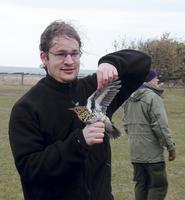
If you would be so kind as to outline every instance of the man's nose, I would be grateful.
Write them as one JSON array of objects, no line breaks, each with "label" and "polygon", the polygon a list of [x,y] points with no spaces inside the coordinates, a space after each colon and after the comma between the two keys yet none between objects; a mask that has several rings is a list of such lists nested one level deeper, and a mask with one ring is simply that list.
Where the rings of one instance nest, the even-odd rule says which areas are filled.
[{"label": "man's nose", "polygon": [[71,55],[69,53],[65,58],[65,59],[64,63],[71,64],[75,63],[74,62]]}]

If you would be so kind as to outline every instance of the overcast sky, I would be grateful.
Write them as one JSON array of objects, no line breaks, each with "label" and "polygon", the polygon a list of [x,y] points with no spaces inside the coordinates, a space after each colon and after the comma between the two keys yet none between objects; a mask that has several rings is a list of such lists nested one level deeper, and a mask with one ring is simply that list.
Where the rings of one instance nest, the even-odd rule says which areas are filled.
[{"label": "overcast sky", "polygon": [[181,38],[185,41],[185,0],[70,0],[66,1],[62,0],[0,0],[0,58],[0,66],[11,66],[34,67],[38,68],[41,63],[39,55],[39,40],[41,34],[48,24],[55,20],[60,19],[72,22],[79,32],[84,46],[83,47],[84,53],[81,60],[81,69],[96,69],[98,60],[102,56],[107,53],[113,51],[113,41],[121,38],[125,38],[128,40],[126,41],[153,38],[159,38],[163,33],[168,32],[172,38]]}]

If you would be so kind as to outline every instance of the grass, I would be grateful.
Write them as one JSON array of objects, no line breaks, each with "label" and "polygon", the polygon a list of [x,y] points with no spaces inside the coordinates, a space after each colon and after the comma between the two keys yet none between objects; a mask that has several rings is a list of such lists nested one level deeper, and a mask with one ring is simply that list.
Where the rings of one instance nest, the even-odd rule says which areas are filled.
[{"label": "grass", "polygon": [[9,143],[8,140],[8,123],[11,109],[16,100],[27,91],[29,87],[21,86],[0,86],[0,178],[0,199],[3,200],[19,200],[23,199],[22,194],[22,192],[20,184],[19,177],[16,170],[15,169],[14,163],[10,149]]},{"label": "grass", "polygon": [[[167,162],[167,170],[169,182],[169,187],[168,194],[165,200],[180,200],[184,199],[185,195],[184,187],[185,183],[185,145],[184,141],[185,129],[185,89],[181,88],[182,89],[166,89],[164,101],[168,115],[169,119],[169,125],[172,132],[176,145],[177,159],[173,162]],[[23,199],[21,187],[18,174],[15,168],[8,140],[8,124],[10,112],[12,107],[16,100],[26,92],[29,88],[29,86],[0,86],[0,200],[21,200]],[[134,200],[134,195],[133,191],[134,187],[134,184],[132,180],[132,166],[130,163],[128,151],[127,138],[126,134],[124,134],[122,121],[123,113],[122,107],[114,115],[113,119],[115,123],[123,133],[123,134],[119,139],[111,141],[112,151],[112,186],[114,195],[116,200]]]}]

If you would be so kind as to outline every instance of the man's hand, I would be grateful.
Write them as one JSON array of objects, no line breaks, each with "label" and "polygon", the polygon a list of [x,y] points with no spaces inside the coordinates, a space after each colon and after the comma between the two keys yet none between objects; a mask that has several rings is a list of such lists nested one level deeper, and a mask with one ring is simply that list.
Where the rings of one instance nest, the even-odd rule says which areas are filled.
[{"label": "man's hand", "polygon": [[112,65],[108,63],[101,63],[98,68],[97,71],[97,89],[100,90],[105,87],[108,83],[110,83],[118,78],[118,73],[116,68]]},{"label": "man's hand", "polygon": [[97,122],[95,123],[86,125],[84,129],[82,130],[85,140],[88,145],[98,144],[103,142],[104,135],[105,129],[105,124],[102,122]]},{"label": "man's hand", "polygon": [[173,150],[169,150],[169,161],[171,161],[175,160],[176,156],[176,153],[174,149]]}]

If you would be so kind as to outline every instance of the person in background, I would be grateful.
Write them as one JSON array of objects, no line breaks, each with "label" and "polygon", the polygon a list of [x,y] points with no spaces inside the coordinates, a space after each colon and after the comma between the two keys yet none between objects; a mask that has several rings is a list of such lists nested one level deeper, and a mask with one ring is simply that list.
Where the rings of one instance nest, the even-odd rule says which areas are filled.
[{"label": "person in background", "polygon": [[155,69],[150,69],[150,70],[142,86],[131,95],[123,105],[124,109],[124,125],[125,131],[128,135],[128,140],[130,151],[131,161],[133,165],[133,169],[135,185],[135,200],[164,200],[167,193],[168,184],[166,171],[165,167],[164,148],[165,146],[167,148],[169,155],[169,161],[173,161],[176,157],[174,143],[172,140],[170,132],[168,125],[168,121],[167,116],[161,95],[164,91],[158,87],[159,80]]},{"label": "person in background", "polygon": [[76,199],[81,200],[113,200],[111,185],[111,150],[108,136],[104,135],[105,127],[104,123],[100,121],[92,124],[85,125],[70,108],[77,104],[82,106],[86,105],[88,97],[97,89],[100,90],[109,83],[119,78],[123,84],[119,92],[107,110],[107,114],[110,118],[117,109],[131,93],[137,89],[143,82],[149,70],[149,65],[151,61],[150,57],[146,54],[139,51],[129,50],[122,50],[105,55],[98,62],[98,68],[96,73],[80,79],[77,78],[80,66],[80,59],[82,52],[82,45],[80,37],[76,30],[72,25],[61,20],[57,20],[48,25],[42,34],[40,40],[40,57],[47,75],[34,86],[22,97],[16,102],[12,109],[9,124],[9,136],[10,144],[14,158],[16,167],[19,173],[25,200],[72,200]]}]

